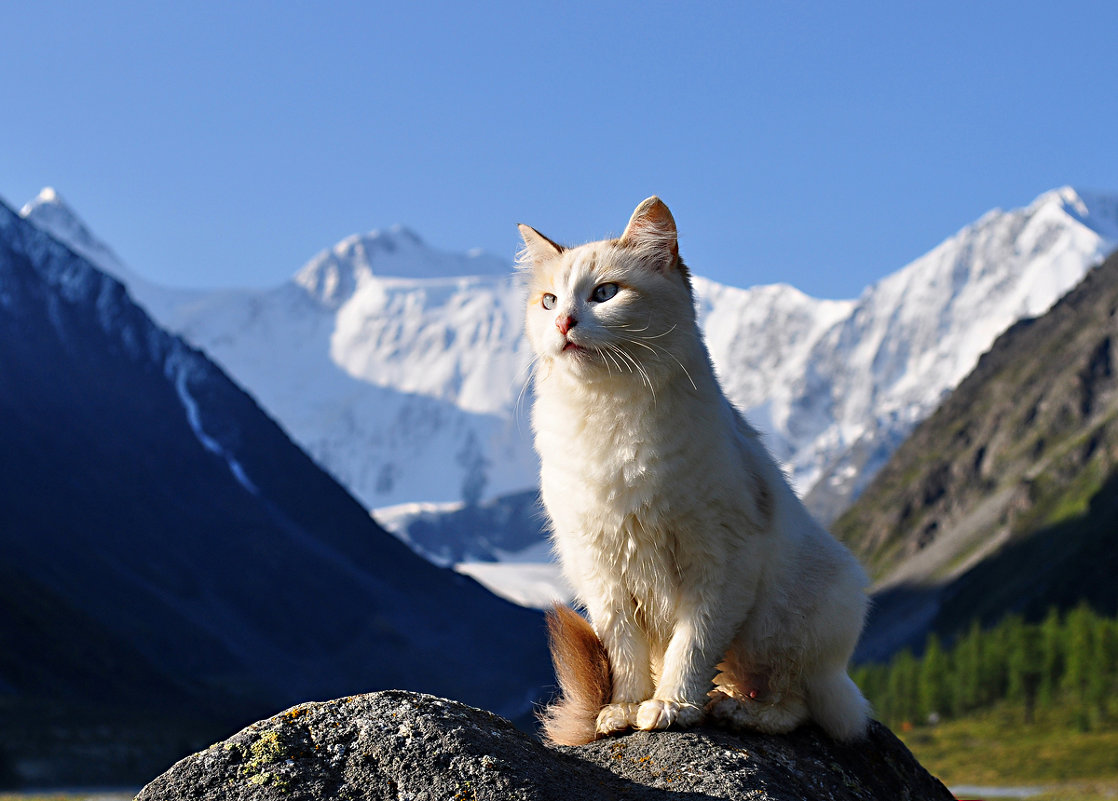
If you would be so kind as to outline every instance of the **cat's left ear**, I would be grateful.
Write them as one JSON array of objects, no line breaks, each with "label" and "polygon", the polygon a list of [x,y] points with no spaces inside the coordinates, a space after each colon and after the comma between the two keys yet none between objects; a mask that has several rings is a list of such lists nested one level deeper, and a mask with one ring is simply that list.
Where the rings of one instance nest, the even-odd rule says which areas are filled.
[{"label": "cat's left ear", "polygon": [[660,269],[665,270],[669,269],[677,263],[679,258],[676,222],[666,204],[655,195],[643,201],[634,211],[619,241],[622,245],[638,247],[647,253]]},{"label": "cat's left ear", "polygon": [[553,258],[563,252],[564,248],[529,226],[519,223],[518,228],[525,246],[518,258],[518,263],[531,265],[538,264]]}]

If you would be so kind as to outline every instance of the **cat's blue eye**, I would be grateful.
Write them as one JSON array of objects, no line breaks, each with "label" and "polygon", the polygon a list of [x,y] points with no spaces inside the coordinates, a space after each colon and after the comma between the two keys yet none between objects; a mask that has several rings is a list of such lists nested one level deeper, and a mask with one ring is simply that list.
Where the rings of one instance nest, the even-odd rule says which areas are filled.
[{"label": "cat's blue eye", "polygon": [[590,299],[596,302],[604,302],[609,300],[617,294],[619,288],[616,283],[603,283],[595,288]]},{"label": "cat's blue eye", "polygon": [[555,308],[557,302],[557,298],[554,294],[546,293],[542,297],[542,305],[544,309],[551,310]]}]

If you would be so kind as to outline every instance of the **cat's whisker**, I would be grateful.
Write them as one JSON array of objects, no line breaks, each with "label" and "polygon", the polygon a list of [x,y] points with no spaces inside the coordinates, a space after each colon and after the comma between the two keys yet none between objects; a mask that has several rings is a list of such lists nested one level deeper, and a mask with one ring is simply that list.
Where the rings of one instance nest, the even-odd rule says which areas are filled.
[{"label": "cat's whisker", "polygon": [[667,335],[671,333],[675,330],[677,326],[673,324],[670,328],[660,334],[650,335],[640,338],[645,339],[657,339]]},{"label": "cat's whisker", "polygon": [[[670,328],[658,334],[637,337],[643,340],[657,339],[671,334],[677,327],[674,323]],[[648,330],[649,326],[647,326],[643,329],[635,330],[629,333],[638,334]]]},{"label": "cat's whisker", "polygon": [[654,347],[643,342],[638,339],[624,338],[624,342],[625,341],[638,346],[645,348],[651,352],[656,353],[657,351]]},{"label": "cat's whisker", "polygon": [[[626,330],[630,333],[635,334],[642,334],[650,329],[652,322],[650,317],[643,328],[637,329],[632,328],[630,324],[616,325],[606,325],[607,328],[613,328]],[[672,324],[670,327],[661,333],[638,337],[641,339],[657,339],[669,335],[678,328],[677,324]]]},{"label": "cat's whisker", "polygon": [[624,358],[624,354],[620,353],[615,347],[614,349],[615,357],[620,365],[619,369],[619,373],[622,367],[631,373],[633,372],[632,368]]},{"label": "cat's whisker", "polygon": [[664,351],[680,368],[686,376],[693,389],[697,392],[698,388],[695,382],[687,369],[675,355],[665,349]]},{"label": "cat's whisker", "polygon": [[[634,343],[651,350],[660,351],[673,360],[680,368],[686,376],[693,389],[698,391],[698,387],[689,372],[679,359],[669,350],[661,345],[649,344],[642,342],[630,340]],[[654,337],[645,337],[644,339],[649,339]]]},{"label": "cat's whisker", "polygon": [[[616,343],[612,343],[607,346],[620,356],[630,368],[630,372],[638,373],[652,394],[655,402],[655,391],[653,383],[648,373],[641,364],[640,360]],[[657,355],[658,349],[629,337],[620,337],[622,342],[642,347]],[[622,326],[612,326],[617,329]]]},{"label": "cat's whisker", "polygon": [[642,329],[633,329],[630,324],[616,325],[606,325],[607,328],[615,328],[628,330],[633,333],[641,333],[648,330],[651,326],[651,320],[650,318]]},{"label": "cat's whisker", "polygon": [[648,387],[653,397],[654,403],[656,399],[655,389],[650,377],[647,372],[638,360],[631,354],[627,353],[624,349],[616,345],[612,345],[613,349],[631,366],[630,372],[638,372]]},{"label": "cat's whisker", "polygon": [[618,370],[619,375],[622,371],[621,366],[611,354],[612,347],[607,345],[607,349],[602,349],[598,351],[603,357],[606,362],[607,372],[612,378],[612,371],[610,370],[609,363],[612,363]]},{"label": "cat's whisker", "polygon": [[610,344],[608,347],[611,352],[616,354],[621,360],[630,373],[634,372],[632,360],[621,348],[614,344]]},{"label": "cat's whisker", "polygon": [[604,328],[620,330],[624,330],[637,333],[647,330],[647,326],[642,329],[633,330],[630,324],[603,324]]},{"label": "cat's whisker", "polygon": [[539,361],[539,356],[533,354],[525,369],[525,376],[516,399],[513,413],[516,421],[518,434],[522,432],[521,425],[521,404],[528,387],[531,382],[534,369]]}]

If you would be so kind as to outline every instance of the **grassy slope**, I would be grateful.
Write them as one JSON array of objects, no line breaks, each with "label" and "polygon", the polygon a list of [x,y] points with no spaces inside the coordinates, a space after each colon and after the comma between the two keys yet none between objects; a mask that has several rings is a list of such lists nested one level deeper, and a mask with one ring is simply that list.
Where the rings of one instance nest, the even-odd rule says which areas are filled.
[{"label": "grassy slope", "polygon": [[1038,710],[1035,723],[1028,725],[1023,724],[1023,711],[1019,705],[1003,704],[967,718],[944,722],[936,726],[915,728],[897,733],[924,766],[948,785],[1009,786],[1038,786],[1050,788],[1040,799],[1097,799],[1118,797],[1118,721],[1112,716],[1107,724],[1087,733],[1078,729],[1072,711],[1066,708]]}]

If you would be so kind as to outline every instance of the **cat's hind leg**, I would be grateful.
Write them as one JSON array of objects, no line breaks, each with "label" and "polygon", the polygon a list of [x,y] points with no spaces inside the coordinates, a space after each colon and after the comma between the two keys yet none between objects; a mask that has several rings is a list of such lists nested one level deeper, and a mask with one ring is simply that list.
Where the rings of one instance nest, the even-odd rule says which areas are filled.
[{"label": "cat's hind leg", "polygon": [[773,734],[782,734],[792,731],[808,719],[809,713],[804,697],[800,693],[790,692],[777,697],[765,699],[741,698],[726,693],[720,689],[711,690],[707,711],[712,721],[734,729],[748,729]]},{"label": "cat's hind leg", "polygon": [[714,722],[736,729],[746,728],[768,733],[787,733],[810,719],[815,722],[837,741],[849,742],[864,735],[869,714],[869,704],[841,665],[819,670],[800,680],[782,680],[760,672],[727,671],[725,662],[715,680],[716,689],[711,692],[707,711]]},{"label": "cat's hind leg", "polygon": [[805,695],[787,673],[769,666],[747,665],[737,658],[733,649],[718,667],[719,672],[714,681],[715,689],[710,692],[707,711],[713,722],[735,729],[748,729],[775,734],[791,732],[809,718],[809,710]]}]

